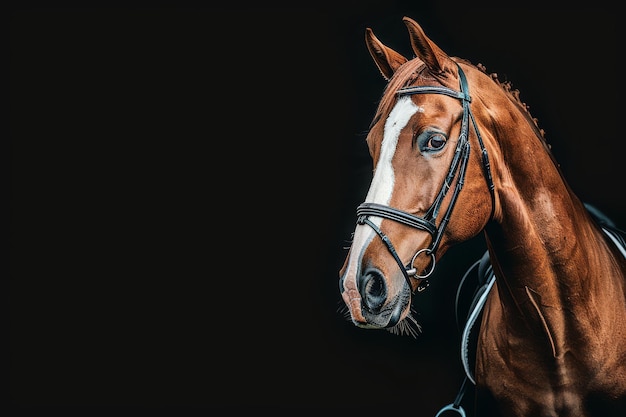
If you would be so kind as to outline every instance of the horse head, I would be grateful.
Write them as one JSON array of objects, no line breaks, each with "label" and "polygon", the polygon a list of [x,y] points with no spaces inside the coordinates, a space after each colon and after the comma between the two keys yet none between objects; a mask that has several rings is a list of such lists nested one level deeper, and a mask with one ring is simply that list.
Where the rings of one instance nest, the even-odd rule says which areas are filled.
[{"label": "horse head", "polygon": [[340,291],[354,324],[359,327],[396,329],[407,324],[406,319],[411,318],[411,303],[413,292],[425,289],[438,261],[451,246],[476,236],[491,218],[495,205],[490,167],[485,146],[474,117],[468,81],[493,82],[487,75],[460,59],[450,57],[425,35],[421,27],[412,19],[404,17],[415,58],[409,59],[383,44],[370,28],[366,28],[365,41],[370,54],[387,83],[366,139],[374,169],[371,183],[364,202],[357,209],[357,222],[350,248],[340,273]]}]

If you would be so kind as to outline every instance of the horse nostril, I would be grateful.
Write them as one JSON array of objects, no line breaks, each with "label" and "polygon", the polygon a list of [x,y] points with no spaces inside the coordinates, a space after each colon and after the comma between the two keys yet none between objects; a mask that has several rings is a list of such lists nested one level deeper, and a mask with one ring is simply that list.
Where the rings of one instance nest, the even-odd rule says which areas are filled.
[{"label": "horse nostril", "polygon": [[364,274],[359,277],[358,288],[361,295],[363,306],[372,312],[379,312],[386,300],[387,296],[387,289],[383,275],[376,269],[366,270]]}]

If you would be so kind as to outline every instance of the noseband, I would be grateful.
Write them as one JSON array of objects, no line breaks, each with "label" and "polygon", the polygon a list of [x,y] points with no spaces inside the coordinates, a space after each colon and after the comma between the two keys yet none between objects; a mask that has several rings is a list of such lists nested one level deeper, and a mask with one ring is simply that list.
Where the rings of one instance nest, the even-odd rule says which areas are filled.
[{"label": "noseband", "polygon": [[[380,204],[364,202],[357,209],[357,225],[367,224],[379,235],[398,264],[410,288],[412,288],[410,277],[420,280],[416,289],[421,292],[429,286],[428,277],[433,273],[436,261],[435,254],[451,216],[452,211],[463,185],[470,152],[469,133],[469,123],[470,119],[478,139],[481,149],[484,172],[492,199],[492,214],[495,205],[494,188],[487,152],[470,108],[471,99],[465,74],[457,63],[460,85],[460,92],[441,86],[421,86],[400,88],[397,92],[398,97],[417,94],[443,94],[461,100],[463,110],[461,129],[454,156],[443,184],[433,203],[423,217],[413,215],[401,210]],[[371,216],[385,218],[428,232],[432,237],[430,246],[417,251],[407,266],[403,264],[389,238],[368,218]],[[444,198],[447,194],[454,179],[458,174],[458,178],[450,202],[439,225],[435,225]],[[423,253],[431,257],[430,267],[421,275],[413,265],[417,257]]]}]

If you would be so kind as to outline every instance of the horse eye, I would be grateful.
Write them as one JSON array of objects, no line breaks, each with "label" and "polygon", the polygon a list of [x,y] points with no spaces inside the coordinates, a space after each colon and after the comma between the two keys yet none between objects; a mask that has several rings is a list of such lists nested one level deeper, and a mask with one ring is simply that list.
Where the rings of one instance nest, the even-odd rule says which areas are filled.
[{"label": "horse eye", "polygon": [[435,134],[431,136],[430,135],[427,145],[430,149],[434,150],[438,150],[442,148],[443,148],[446,143],[446,138],[444,135],[440,134]]}]

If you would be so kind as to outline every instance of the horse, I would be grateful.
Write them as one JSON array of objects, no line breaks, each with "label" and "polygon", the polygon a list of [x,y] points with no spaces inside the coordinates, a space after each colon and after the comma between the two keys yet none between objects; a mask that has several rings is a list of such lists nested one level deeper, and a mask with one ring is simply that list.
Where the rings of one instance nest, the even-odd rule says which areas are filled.
[{"label": "horse", "polygon": [[509,82],[500,82],[496,74],[489,74],[483,65],[449,55],[433,42],[414,19],[403,17],[414,56],[409,58],[382,43],[368,26],[365,30],[365,44],[386,84],[365,139],[375,168],[364,202],[356,208],[356,224],[345,259],[339,271],[339,288],[348,319],[359,328],[405,332],[417,323],[410,308],[416,293],[425,291],[437,265],[448,249],[482,234],[485,240],[487,262],[494,279],[484,294],[471,374],[474,385],[474,411],[477,416],[535,417],[542,416],[626,416],[626,256],[623,231],[579,198],[568,184],[540,127]]}]

